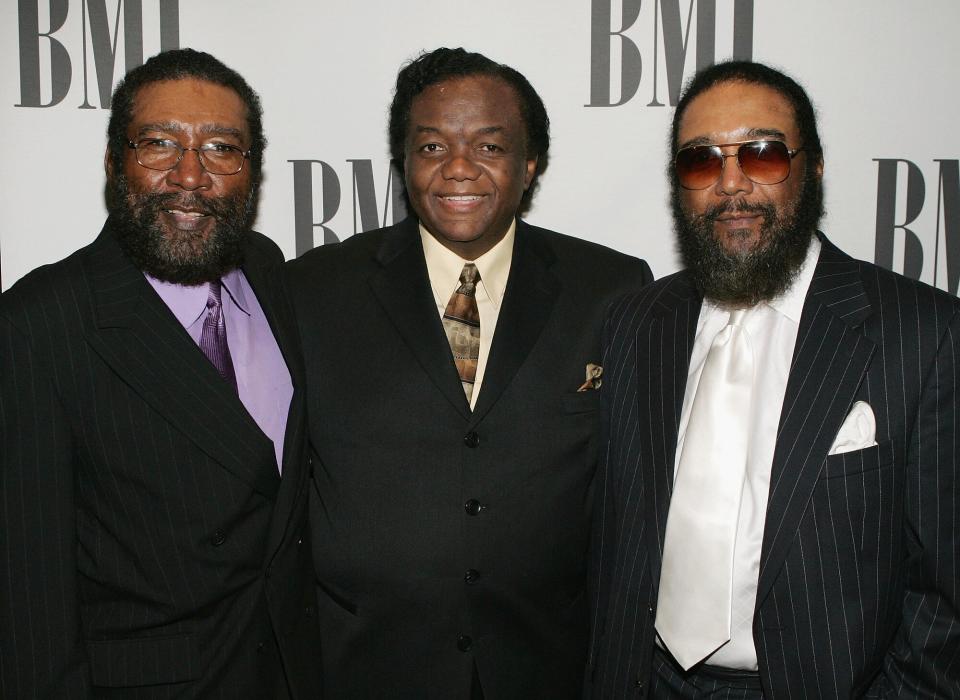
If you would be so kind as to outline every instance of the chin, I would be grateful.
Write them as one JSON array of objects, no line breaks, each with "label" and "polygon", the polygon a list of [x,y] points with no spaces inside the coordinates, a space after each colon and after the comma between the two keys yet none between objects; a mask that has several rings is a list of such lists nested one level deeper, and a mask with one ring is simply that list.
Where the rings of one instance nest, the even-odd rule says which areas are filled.
[{"label": "chin", "polygon": [[746,229],[741,230],[731,231],[726,232],[719,237],[719,243],[722,248],[728,255],[735,256],[741,256],[746,255],[756,250],[762,246],[761,233]]}]

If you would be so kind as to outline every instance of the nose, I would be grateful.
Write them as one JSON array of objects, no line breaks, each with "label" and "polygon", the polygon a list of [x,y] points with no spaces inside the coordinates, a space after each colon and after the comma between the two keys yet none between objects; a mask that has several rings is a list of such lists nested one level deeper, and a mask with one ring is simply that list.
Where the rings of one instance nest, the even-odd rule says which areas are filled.
[{"label": "nose", "polygon": [[727,195],[735,195],[739,193],[748,193],[752,191],[753,187],[753,183],[743,172],[738,162],[736,146],[733,146],[733,153],[721,153],[723,162],[720,178],[716,184],[720,194]]},{"label": "nose", "polygon": [[212,177],[203,166],[198,149],[185,149],[179,162],[167,172],[167,182],[177,188],[189,191],[200,189],[209,189],[212,185]]},{"label": "nose", "polygon": [[479,167],[470,156],[470,152],[468,148],[458,148],[451,151],[449,157],[444,161],[441,174],[445,179],[457,181],[475,180],[480,177],[481,171]]}]

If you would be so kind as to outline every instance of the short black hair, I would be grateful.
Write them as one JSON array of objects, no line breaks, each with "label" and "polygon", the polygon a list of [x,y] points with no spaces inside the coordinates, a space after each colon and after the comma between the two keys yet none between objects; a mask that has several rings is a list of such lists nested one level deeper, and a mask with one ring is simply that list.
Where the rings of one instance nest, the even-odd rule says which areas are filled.
[{"label": "short black hair", "polygon": [[538,160],[534,181],[528,189],[524,201],[528,201],[535,187],[537,177],[546,169],[550,142],[549,119],[543,101],[525,76],[510,66],[498,63],[479,53],[469,52],[462,48],[441,47],[429,52],[424,52],[404,65],[398,74],[389,117],[389,136],[391,157],[395,166],[402,172],[406,139],[409,127],[409,116],[413,100],[430,86],[452,79],[475,76],[486,76],[502,80],[514,89],[519,99],[521,114],[525,124],[527,156]]},{"label": "short black hair", "polygon": [[144,64],[129,71],[114,90],[111,102],[111,112],[107,131],[108,147],[115,172],[122,172],[123,157],[127,149],[127,130],[131,122],[136,95],[143,86],[159,82],[192,78],[209,82],[232,89],[246,105],[248,130],[251,136],[250,161],[254,186],[259,182],[263,156],[266,145],[262,122],[262,109],[259,97],[241,75],[210,54],[188,48],[164,51],[148,59]]},{"label": "short black hair", "polygon": [[802,144],[808,155],[808,167],[822,158],[823,152],[816,121],[816,112],[806,91],[793,79],[784,73],[761,63],[746,61],[728,61],[715,64],[696,73],[685,86],[673,116],[671,135],[671,161],[678,148],[679,123],[690,102],[705,91],[721,83],[738,82],[769,87],[785,97],[793,109]]}]

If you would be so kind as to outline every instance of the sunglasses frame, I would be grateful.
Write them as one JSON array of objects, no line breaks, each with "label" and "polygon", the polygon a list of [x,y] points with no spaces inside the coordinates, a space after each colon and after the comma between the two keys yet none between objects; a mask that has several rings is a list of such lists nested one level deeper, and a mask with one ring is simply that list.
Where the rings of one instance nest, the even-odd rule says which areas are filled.
[{"label": "sunglasses frame", "polygon": [[[703,144],[687,146],[678,150],[674,157],[673,163],[674,171],[677,176],[677,181],[684,189],[695,191],[706,189],[716,184],[722,176],[725,163],[727,158],[736,157],[738,167],[743,175],[753,183],[763,185],[772,185],[781,183],[789,177],[792,167],[792,161],[799,152],[806,150],[803,146],[790,150],[784,141],[777,139],[752,139],[747,141],[719,144]],[[787,169],[785,175],[779,180],[772,182],[760,182],[751,177],[743,168],[740,158],[741,150],[745,147],[770,144],[778,144],[784,148],[787,156]],[[683,184],[677,168],[677,160],[683,153],[696,149],[706,149],[715,150],[720,157],[720,167],[716,178],[709,183],[701,187],[689,187]],[[733,146],[738,146],[736,153],[726,154],[719,149]]]}]

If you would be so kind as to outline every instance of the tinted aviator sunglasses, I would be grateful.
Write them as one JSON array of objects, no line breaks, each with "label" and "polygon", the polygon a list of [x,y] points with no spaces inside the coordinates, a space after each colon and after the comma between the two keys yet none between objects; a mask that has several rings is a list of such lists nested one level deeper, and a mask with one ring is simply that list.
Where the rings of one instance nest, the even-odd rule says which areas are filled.
[{"label": "tinted aviator sunglasses", "polygon": [[[744,142],[724,144],[690,146],[680,149],[675,156],[674,167],[679,184],[685,189],[696,190],[708,188],[717,182],[721,176],[726,158],[736,157],[742,174],[756,184],[770,185],[782,182],[789,176],[792,160],[804,147],[791,150],[780,140],[756,140]],[[724,154],[721,149],[730,146],[738,146],[736,154]]]}]

